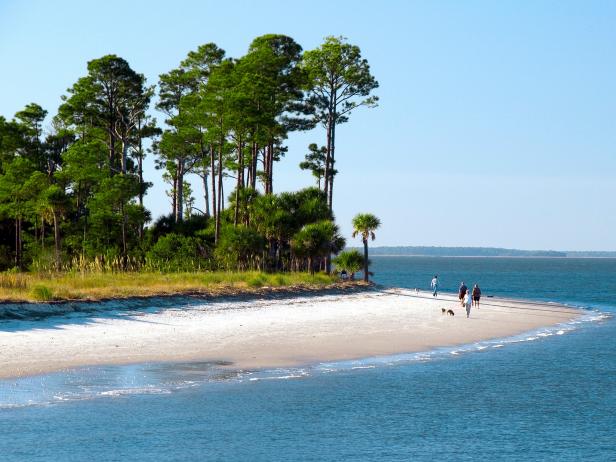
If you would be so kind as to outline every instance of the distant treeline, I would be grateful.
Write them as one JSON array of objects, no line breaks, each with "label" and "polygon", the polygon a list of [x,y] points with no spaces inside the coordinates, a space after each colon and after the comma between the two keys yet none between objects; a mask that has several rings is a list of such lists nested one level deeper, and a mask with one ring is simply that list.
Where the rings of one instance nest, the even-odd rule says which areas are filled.
[{"label": "distant treeline", "polygon": [[469,257],[473,256],[482,257],[564,257],[579,258],[586,257],[605,258],[607,257],[616,258],[616,252],[604,251],[559,251],[537,250],[523,250],[500,248],[470,247],[439,247],[417,246],[384,246],[371,248],[371,255],[376,256],[436,256]]}]

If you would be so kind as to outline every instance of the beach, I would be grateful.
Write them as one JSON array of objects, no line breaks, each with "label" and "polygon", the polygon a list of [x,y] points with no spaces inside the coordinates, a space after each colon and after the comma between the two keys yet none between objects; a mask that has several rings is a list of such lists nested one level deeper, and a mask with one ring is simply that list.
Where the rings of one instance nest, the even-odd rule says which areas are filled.
[{"label": "beach", "polygon": [[[280,367],[428,350],[513,335],[569,321],[580,315],[580,311],[562,306],[495,298],[483,298],[479,309],[473,308],[469,319],[453,295],[440,295],[435,300],[430,293],[403,289],[382,289],[349,294],[310,295],[294,297],[205,300],[193,299],[176,307],[172,304],[147,309],[92,313],[85,317],[51,317],[45,320],[25,322],[6,330],[0,329],[0,378],[34,375],[83,366],[153,362],[216,361],[228,363],[233,368],[259,368]],[[442,308],[452,309],[456,316],[442,315]]]}]

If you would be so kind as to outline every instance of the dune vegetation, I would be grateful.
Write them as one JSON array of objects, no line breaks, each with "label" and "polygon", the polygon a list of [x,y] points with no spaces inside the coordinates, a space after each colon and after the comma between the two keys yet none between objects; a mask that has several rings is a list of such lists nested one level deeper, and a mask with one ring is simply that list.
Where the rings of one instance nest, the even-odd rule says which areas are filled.
[{"label": "dune vegetation", "polygon": [[29,273],[7,272],[0,274],[0,302],[12,302],[25,301],[29,302],[75,300],[98,300],[112,298],[159,296],[179,294],[222,295],[257,292],[266,289],[284,288],[294,290],[322,289],[335,283],[336,278],[322,273],[311,274],[303,272],[275,273],[265,273],[253,271],[237,272],[188,272],[166,273],[141,271],[116,273],[110,272],[82,273],[77,272],[63,273]]}]

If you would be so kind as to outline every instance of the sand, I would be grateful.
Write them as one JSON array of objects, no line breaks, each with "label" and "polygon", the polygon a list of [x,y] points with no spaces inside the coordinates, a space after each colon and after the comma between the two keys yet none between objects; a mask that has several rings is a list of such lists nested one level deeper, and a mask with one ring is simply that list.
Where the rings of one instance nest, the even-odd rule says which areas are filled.
[{"label": "sand", "polygon": [[[0,323],[0,378],[40,374],[79,366],[170,361],[226,361],[233,363],[230,367],[244,369],[291,366],[328,361],[345,360],[409,352],[426,351],[439,347],[461,345],[489,339],[506,337],[569,321],[581,315],[580,311],[561,306],[491,298],[483,298],[479,309],[473,308],[469,319],[454,296],[440,295],[436,300],[430,293],[399,289],[382,289],[344,295],[317,295],[272,299],[196,301],[182,307],[108,313],[92,313],[86,316],[53,317],[40,321]],[[455,316],[442,315],[441,308],[453,308]]]}]

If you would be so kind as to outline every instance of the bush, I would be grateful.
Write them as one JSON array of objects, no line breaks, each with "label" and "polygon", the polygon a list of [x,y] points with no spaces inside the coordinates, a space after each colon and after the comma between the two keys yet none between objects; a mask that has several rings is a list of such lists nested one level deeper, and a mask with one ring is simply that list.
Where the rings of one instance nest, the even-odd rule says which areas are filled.
[{"label": "bush", "polygon": [[230,225],[226,225],[221,228],[219,240],[215,252],[215,256],[220,265],[229,270],[236,270],[259,269],[261,265],[262,257],[265,248],[266,242],[264,237],[253,229],[240,225],[236,226]]},{"label": "bush", "polygon": [[341,252],[339,255],[332,260],[338,271],[345,270],[349,275],[351,279],[355,279],[354,278],[355,273],[363,269],[364,261],[364,257],[359,251],[354,249],[355,250],[345,251]]},{"label": "bush", "polygon": [[205,250],[201,245],[199,239],[180,235],[171,233],[161,237],[146,255],[146,268],[162,271],[193,271],[207,268],[208,262],[205,256]]},{"label": "bush", "polygon": [[267,281],[266,277],[261,274],[259,274],[252,278],[247,281],[248,286],[253,287],[260,287],[264,286]]},{"label": "bush", "polygon": [[41,301],[49,301],[53,300],[54,296],[53,297],[53,292],[49,287],[42,285],[37,285],[31,289],[31,294],[34,299]]}]

